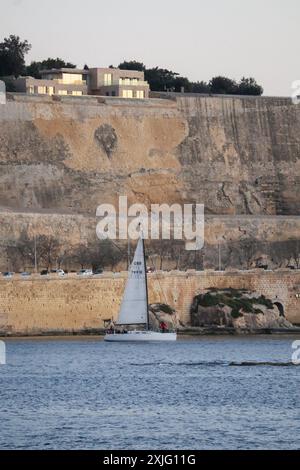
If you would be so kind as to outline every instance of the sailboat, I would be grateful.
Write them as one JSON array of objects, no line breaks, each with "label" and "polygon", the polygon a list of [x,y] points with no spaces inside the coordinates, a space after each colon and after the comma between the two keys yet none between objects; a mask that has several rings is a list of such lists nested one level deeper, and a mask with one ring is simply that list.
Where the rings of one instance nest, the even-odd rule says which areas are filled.
[{"label": "sailboat", "polygon": [[112,329],[107,331],[104,340],[111,342],[123,342],[176,341],[177,337],[176,332],[162,331],[156,331],[150,328],[148,304],[148,295],[147,278],[145,256],[145,250],[143,234],[141,233],[136,249],[133,261],[129,270],[128,277],[119,313],[117,324],[123,328],[130,325],[133,326],[143,325],[144,329],[126,330]]}]

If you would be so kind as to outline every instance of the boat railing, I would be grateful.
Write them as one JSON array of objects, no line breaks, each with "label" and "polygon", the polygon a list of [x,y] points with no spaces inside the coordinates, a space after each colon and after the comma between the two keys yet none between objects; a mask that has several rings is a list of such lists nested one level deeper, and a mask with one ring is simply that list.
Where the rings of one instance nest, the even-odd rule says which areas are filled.
[{"label": "boat railing", "polygon": [[[113,329],[108,329],[104,332],[107,334],[129,334],[133,332],[147,333],[148,330],[139,330]],[[175,333],[178,331],[175,329],[165,329],[153,328],[149,331],[153,332],[164,333]]]}]

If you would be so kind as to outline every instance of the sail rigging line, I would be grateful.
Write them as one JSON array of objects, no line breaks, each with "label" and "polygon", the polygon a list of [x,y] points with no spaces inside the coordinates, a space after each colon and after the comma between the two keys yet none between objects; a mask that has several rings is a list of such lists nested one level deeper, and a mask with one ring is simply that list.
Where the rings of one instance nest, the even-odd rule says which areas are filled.
[{"label": "sail rigging line", "polygon": [[[158,274],[156,277],[157,282],[158,280],[159,287],[161,291],[166,305],[168,305],[164,290],[163,289],[161,285],[160,280],[158,276]],[[154,262],[153,261],[151,255],[148,255],[148,257],[151,262],[154,269],[154,274],[157,274],[156,271]]]},{"label": "sail rigging line", "polygon": [[141,235],[142,241],[143,252],[144,258],[144,271],[146,290],[146,300],[147,318],[147,330],[151,329],[150,328],[149,308],[149,306],[148,290],[147,271],[146,259],[145,250],[145,245],[144,241],[143,232],[141,232],[142,236]]}]

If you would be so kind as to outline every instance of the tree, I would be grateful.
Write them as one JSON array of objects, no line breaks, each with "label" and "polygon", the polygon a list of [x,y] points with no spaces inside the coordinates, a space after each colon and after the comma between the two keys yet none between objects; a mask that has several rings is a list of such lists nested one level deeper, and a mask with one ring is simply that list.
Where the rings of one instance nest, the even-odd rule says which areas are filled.
[{"label": "tree", "polygon": [[104,240],[102,241],[97,241],[92,251],[92,268],[95,269],[99,268],[108,267],[112,270],[116,267],[118,263],[122,261],[125,257],[126,253],[114,243],[110,240]]},{"label": "tree", "polygon": [[175,240],[170,244],[170,253],[172,261],[175,263],[175,269],[178,270],[181,268],[181,263],[184,251],[184,242]]},{"label": "tree", "polygon": [[[130,61],[125,61],[119,64],[118,68],[121,69],[126,70],[145,71],[146,69],[145,65],[141,62],[134,60]],[[110,66],[110,68],[115,68],[112,66]]]},{"label": "tree", "polygon": [[7,266],[6,267],[7,270],[10,271],[12,270],[13,272],[18,271],[21,269],[22,263],[17,250],[15,242],[10,241],[12,242],[8,242],[8,244],[6,247]]},{"label": "tree", "polygon": [[82,270],[83,269],[87,266],[90,266],[92,263],[92,253],[90,247],[86,245],[82,244],[80,244],[75,247],[73,251],[73,255],[70,256],[71,263],[73,264],[74,261],[79,263],[79,264]]},{"label": "tree", "polygon": [[41,62],[32,61],[30,65],[26,67],[26,75],[29,76],[39,79],[41,78],[40,69],[41,71]]},{"label": "tree", "polygon": [[243,77],[240,82],[238,86],[238,93],[242,95],[257,95],[259,96],[263,94],[263,88],[259,85],[257,83],[255,79],[250,77],[251,78],[247,78]]},{"label": "tree", "polygon": [[2,77],[2,81],[4,81],[7,93],[8,92],[16,92],[16,88],[15,81],[14,77],[13,79],[9,77]]},{"label": "tree", "polygon": [[145,70],[145,78],[149,83],[151,90],[156,91],[169,91],[167,90],[175,91],[175,79],[179,74],[166,69],[156,67],[154,68]]},{"label": "tree", "polygon": [[[171,260],[171,247],[172,243],[171,240],[160,239],[158,240],[153,240],[148,244],[147,251],[148,257],[153,259],[154,261],[155,257],[158,261],[158,267],[156,262],[155,264],[157,269],[157,266],[159,270],[163,270],[164,264],[165,259]],[[152,260],[153,264],[155,263]]]},{"label": "tree", "polygon": [[47,270],[51,269],[53,265],[57,260],[60,250],[60,243],[55,237],[51,236],[44,235],[40,235],[37,239],[36,243],[37,245],[37,253],[38,259],[42,260],[45,264]]},{"label": "tree", "polygon": [[93,268],[93,270],[100,268],[110,267],[112,269],[121,261],[125,258],[126,253],[122,250],[119,247],[109,240],[105,240],[101,241],[97,240],[93,241],[86,245],[81,244],[76,247],[73,252],[72,259],[79,263],[82,269],[88,266]]},{"label": "tree", "polygon": [[185,77],[177,76],[174,80],[173,87],[175,92],[180,92],[182,91],[187,92],[191,92],[192,86],[191,82]]},{"label": "tree", "polygon": [[287,241],[287,245],[290,253],[290,262],[292,262],[294,266],[298,269],[300,268],[300,241],[297,239],[291,239]]},{"label": "tree", "polygon": [[18,77],[24,73],[25,67],[25,55],[31,50],[31,46],[27,40],[21,41],[20,36],[10,35],[9,38],[4,38],[4,41],[0,43],[0,76],[12,76]]},{"label": "tree", "polygon": [[246,265],[246,269],[249,270],[251,269],[255,260],[255,256],[257,252],[257,242],[253,237],[249,236],[249,238],[241,239],[239,249],[240,247],[240,265],[242,266],[245,261]]},{"label": "tree", "polygon": [[76,68],[76,65],[73,64],[69,62],[67,62],[62,59],[57,57],[58,58],[49,58],[45,60],[39,62],[33,61],[30,65],[26,67],[26,74],[33,77],[38,79],[42,77],[40,72],[44,70],[58,69],[65,68]]},{"label": "tree", "polygon": [[199,82],[191,82],[191,92],[194,93],[203,93],[207,94],[210,93],[210,88],[208,84],[206,82],[202,81],[201,82],[197,81]]},{"label": "tree", "polygon": [[[22,263],[24,271],[27,266],[33,267],[35,263],[35,255],[37,258],[37,263],[45,263],[47,269],[51,268],[54,263],[58,263],[61,264],[64,254],[61,253],[59,241],[54,236],[38,235],[35,242],[34,237],[29,237],[28,232],[25,230],[21,232],[19,239],[18,239],[14,248],[15,254]],[[36,246],[36,254],[35,251],[35,244]],[[12,252],[10,249],[10,255]]]},{"label": "tree", "polygon": [[15,250],[22,262],[24,271],[26,271],[26,267],[28,262],[29,267],[33,267],[35,263],[35,246],[34,239],[29,237],[27,231],[23,230],[20,235],[19,239],[17,241]]},{"label": "tree", "polygon": [[238,90],[238,86],[236,82],[233,80],[226,77],[221,76],[217,76],[217,77],[212,78],[209,84],[210,89],[211,93],[218,94],[237,94]]}]

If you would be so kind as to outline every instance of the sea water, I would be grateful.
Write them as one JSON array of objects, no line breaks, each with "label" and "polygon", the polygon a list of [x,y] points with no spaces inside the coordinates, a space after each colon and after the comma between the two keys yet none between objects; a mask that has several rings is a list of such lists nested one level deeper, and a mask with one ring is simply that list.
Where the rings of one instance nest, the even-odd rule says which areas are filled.
[{"label": "sea water", "polygon": [[0,449],[216,449],[300,449],[300,368],[291,362],[293,341],[300,338],[288,336],[226,337],[205,337],[181,338],[175,343],[138,344],[106,343],[100,338],[15,339],[6,341],[6,365],[0,365]]}]

